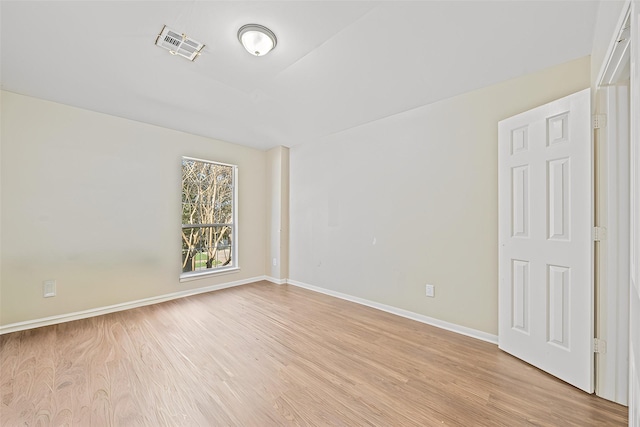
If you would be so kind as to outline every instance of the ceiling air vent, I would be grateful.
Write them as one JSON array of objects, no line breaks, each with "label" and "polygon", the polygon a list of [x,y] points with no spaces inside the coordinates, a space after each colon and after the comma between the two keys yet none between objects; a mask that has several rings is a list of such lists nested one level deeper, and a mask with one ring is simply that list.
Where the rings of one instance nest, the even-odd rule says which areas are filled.
[{"label": "ceiling air vent", "polygon": [[181,56],[193,61],[194,61],[196,57],[200,55],[200,51],[204,48],[205,45],[188,37],[187,36],[169,28],[165,25],[156,40],[155,44],[158,46],[168,50],[172,54]]}]

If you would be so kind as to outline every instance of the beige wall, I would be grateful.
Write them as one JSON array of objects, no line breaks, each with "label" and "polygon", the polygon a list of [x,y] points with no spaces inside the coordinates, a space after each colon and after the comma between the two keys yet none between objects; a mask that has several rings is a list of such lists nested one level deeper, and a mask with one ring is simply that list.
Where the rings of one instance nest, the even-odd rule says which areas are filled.
[{"label": "beige wall", "polygon": [[[265,152],[180,132],[11,93],[2,92],[1,147],[1,297],[0,324],[4,325],[120,303],[265,275],[266,235]],[[180,158],[184,155],[239,165],[239,272],[180,283]],[[42,281],[48,279],[57,279],[57,297],[42,298]]]},{"label": "beige wall", "polygon": [[[497,121],[588,87],[590,83],[590,58],[586,57],[565,64],[393,116],[327,137],[321,142],[293,147],[290,153],[291,198],[290,215],[290,278],[296,281],[399,308],[491,334],[497,334],[498,245],[497,240]],[[436,286],[436,298],[425,297],[425,286],[428,282]]]},{"label": "beige wall", "polygon": [[[550,69],[436,103],[334,135],[318,143],[296,147],[291,150],[291,239],[288,235],[289,150],[281,146],[266,152],[2,91],[0,233],[0,325],[4,325],[266,275],[279,279],[288,278],[396,307],[493,334],[497,332],[497,188],[496,159],[497,121],[589,86],[589,58],[582,58]],[[240,272],[179,283],[179,240],[174,229],[180,225],[179,194],[180,156],[186,155],[239,165]],[[42,280],[57,279],[58,297],[42,299]],[[436,284],[436,299],[427,299],[424,295],[424,283]],[[271,267],[274,255],[279,257],[275,270]]]}]

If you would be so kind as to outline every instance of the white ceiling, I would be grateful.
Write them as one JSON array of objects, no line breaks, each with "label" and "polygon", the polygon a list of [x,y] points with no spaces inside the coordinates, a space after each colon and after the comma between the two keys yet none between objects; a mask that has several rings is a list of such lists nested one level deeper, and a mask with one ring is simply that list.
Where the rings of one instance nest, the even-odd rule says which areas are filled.
[{"label": "white ceiling", "polygon": [[[279,145],[291,146],[312,141],[359,125],[590,54],[597,7],[596,1],[438,1],[253,1],[43,1],[1,1],[1,85],[3,89],[126,118],[263,149]],[[248,22],[267,26],[278,35],[278,47],[265,57],[255,57],[245,52],[237,39],[237,29]],[[207,45],[194,63],[153,45],[164,24]]]}]

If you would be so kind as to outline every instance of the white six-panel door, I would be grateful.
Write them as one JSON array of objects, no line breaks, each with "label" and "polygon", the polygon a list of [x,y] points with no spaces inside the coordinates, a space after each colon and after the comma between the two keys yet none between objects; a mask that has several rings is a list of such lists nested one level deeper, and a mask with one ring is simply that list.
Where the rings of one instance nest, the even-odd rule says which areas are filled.
[{"label": "white six-panel door", "polygon": [[501,121],[499,128],[499,348],[587,392],[593,392],[593,369],[592,202],[592,153],[590,118],[590,93],[588,89]]}]

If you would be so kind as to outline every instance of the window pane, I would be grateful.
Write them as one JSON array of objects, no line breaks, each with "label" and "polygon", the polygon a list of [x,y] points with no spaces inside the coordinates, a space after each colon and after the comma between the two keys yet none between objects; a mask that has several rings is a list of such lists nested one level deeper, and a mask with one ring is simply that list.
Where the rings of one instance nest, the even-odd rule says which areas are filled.
[{"label": "window pane", "polygon": [[228,224],[233,222],[233,166],[183,159],[182,172],[182,201],[183,205],[182,224]]},{"label": "window pane", "polygon": [[231,224],[223,226],[200,227],[190,228],[183,228],[182,232],[183,236],[182,241],[182,272],[196,271],[229,266],[232,260],[232,229]]}]

